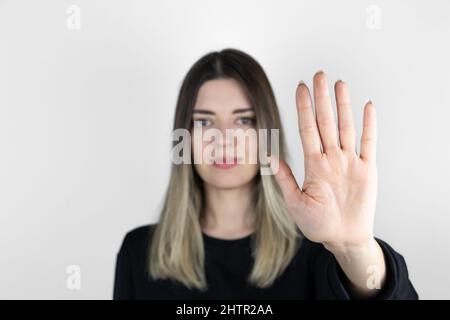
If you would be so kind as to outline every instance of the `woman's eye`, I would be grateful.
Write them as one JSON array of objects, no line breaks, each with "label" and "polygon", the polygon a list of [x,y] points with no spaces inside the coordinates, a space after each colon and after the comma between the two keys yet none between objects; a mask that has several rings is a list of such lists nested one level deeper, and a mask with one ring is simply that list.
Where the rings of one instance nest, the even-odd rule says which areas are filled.
[{"label": "woman's eye", "polygon": [[251,117],[242,117],[238,119],[238,123],[241,125],[252,126],[255,124],[255,118]]},{"label": "woman's eye", "polygon": [[207,126],[211,124],[211,120],[207,119],[196,119],[194,120],[193,121],[193,125]]}]

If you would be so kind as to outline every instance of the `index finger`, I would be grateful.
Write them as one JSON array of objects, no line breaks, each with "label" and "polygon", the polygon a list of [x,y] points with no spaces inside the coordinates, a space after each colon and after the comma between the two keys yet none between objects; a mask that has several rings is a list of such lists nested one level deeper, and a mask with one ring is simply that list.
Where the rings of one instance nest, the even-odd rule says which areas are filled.
[{"label": "index finger", "polygon": [[297,111],[299,131],[305,155],[321,154],[321,143],[318,129],[315,117],[313,113],[310,93],[308,88],[304,82],[301,80],[297,87],[296,94]]}]

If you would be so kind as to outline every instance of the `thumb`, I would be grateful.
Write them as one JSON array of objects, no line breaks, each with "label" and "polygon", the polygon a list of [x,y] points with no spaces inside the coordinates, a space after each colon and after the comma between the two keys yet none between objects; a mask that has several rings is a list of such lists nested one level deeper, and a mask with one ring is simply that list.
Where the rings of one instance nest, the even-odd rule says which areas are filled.
[{"label": "thumb", "polygon": [[298,185],[290,167],[282,158],[269,156],[268,159],[270,166],[281,189],[286,202],[289,204],[298,199],[298,197],[302,195],[302,192]]}]

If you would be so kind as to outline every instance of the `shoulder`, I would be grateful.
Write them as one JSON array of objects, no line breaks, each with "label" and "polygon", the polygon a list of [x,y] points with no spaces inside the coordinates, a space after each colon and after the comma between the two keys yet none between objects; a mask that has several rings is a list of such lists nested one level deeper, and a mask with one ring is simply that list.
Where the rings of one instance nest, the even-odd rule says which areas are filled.
[{"label": "shoulder", "polygon": [[142,239],[147,237],[155,228],[157,224],[155,223],[153,224],[149,224],[136,227],[126,232],[125,236],[125,240],[133,242],[133,241],[137,241],[142,240]]},{"label": "shoulder", "polygon": [[149,224],[136,227],[126,232],[121,245],[120,251],[133,251],[144,248],[148,245],[151,235],[157,224],[155,223],[153,224]]}]

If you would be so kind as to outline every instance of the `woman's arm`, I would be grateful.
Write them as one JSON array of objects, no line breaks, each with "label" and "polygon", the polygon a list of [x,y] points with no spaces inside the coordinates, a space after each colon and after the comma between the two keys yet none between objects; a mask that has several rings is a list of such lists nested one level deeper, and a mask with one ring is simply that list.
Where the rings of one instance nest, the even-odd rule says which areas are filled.
[{"label": "woman's arm", "polygon": [[383,252],[377,241],[375,239],[371,239],[368,243],[359,245],[343,247],[326,247],[334,256],[345,274],[350,281],[352,294],[354,297],[361,298],[370,298],[378,294],[379,291],[384,285],[386,277],[386,265]]},{"label": "woman's arm", "polygon": [[384,300],[389,299],[416,300],[419,298],[417,293],[409,278],[408,269],[404,258],[387,243],[377,237],[375,239],[383,253],[385,265],[384,284],[378,288],[377,278],[372,268],[370,275],[368,273],[367,283],[373,290],[367,294],[358,290],[342,269],[334,254],[325,248],[323,244],[311,242],[305,239],[303,245],[309,248],[309,260],[310,276],[313,286],[313,298],[322,300],[337,299],[341,300],[358,299],[371,299]]}]

